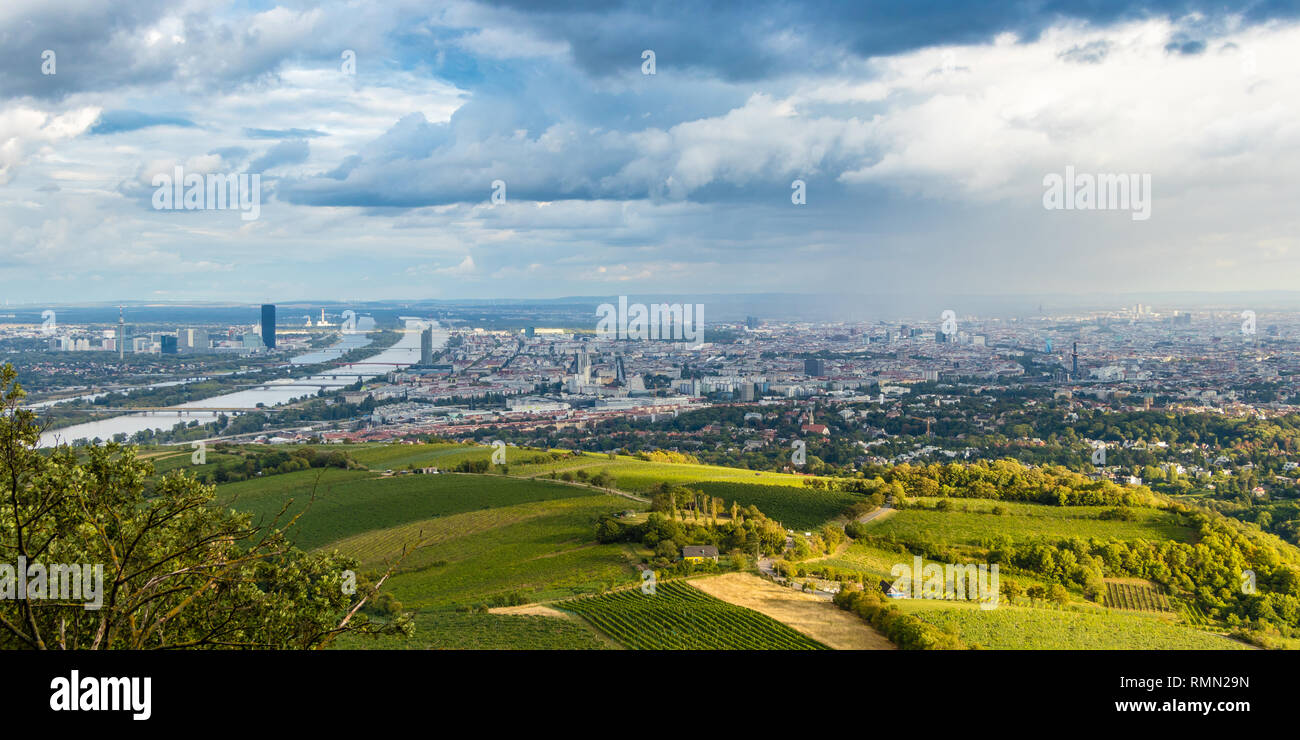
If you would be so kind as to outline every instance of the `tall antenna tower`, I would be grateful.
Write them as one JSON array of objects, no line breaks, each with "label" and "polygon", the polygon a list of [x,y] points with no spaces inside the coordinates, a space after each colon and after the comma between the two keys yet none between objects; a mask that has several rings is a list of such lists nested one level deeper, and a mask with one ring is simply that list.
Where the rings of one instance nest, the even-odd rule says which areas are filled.
[{"label": "tall antenna tower", "polygon": [[123,306],[119,305],[119,320],[117,342],[119,353],[119,359],[124,361],[124,354],[125,334],[123,312]]}]

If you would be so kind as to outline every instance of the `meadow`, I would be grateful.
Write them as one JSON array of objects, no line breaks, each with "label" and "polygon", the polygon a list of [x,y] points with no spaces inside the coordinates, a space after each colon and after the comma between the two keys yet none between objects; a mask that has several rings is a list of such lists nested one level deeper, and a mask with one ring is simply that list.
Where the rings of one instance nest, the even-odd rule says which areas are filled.
[{"label": "meadow", "polygon": [[391,636],[369,637],[345,636],[333,646],[339,649],[476,650],[591,650],[614,649],[619,647],[580,620],[530,615],[506,615],[486,613],[470,613],[442,609],[420,611],[414,615],[415,633],[409,638]]},{"label": "meadow", "polygon": [[1191,528],[1180,523],[1174,513],[1149,509],[1136,509],[1141,518],[1137,521],[1128,521],[1079,518],[1071,508],[1032,504],[1019,504],[1014,512],[1001,515],[953,510],[947,512],[916,509],[903,509],[888,517],[869,524],[871,535],[892,536],[902,541],[978,545],[1002,534],[1016,541],[1036,540],[1055,541],[1072,537],[1156,541],[1168,539],[1184,542],[1194,539]]},{"label": "meadow", "polygon": [[[588,489],[544,481],[460,474],[416,475],[381,477],[370,471],[324,468],[264,477],[219,486],[218,499],[225,505],[253,514],[256,521],[269,522],[291,498],[289,516],[307,510],[289,532],[292,541],[306,550],[362,532],[392,527],[407,522],[520,503],[590,496]],[[628,500],[605,497],[626,509]]]},{"label": "meadow", "polygon": [[966,643],[988,649],[1109,650],[1185,649],[1190,650],[1229,650],[1250,649],[1246,645],[1222,636],[1174,624],[1153,616],[1109,611],[1061,609],[1000,605],[996,609],[982,610],[975,604],[917,599],[902,599],[894,602],[900,609],[942,629],[956,633]]}]

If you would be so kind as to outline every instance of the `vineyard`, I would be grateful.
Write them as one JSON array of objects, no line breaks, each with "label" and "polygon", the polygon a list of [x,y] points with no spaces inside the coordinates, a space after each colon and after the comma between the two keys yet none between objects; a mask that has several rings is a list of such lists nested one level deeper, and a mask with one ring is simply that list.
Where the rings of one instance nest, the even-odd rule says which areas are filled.
[{"label": "vineyard", "polygon": [[1166,596],[1157,589],[1149,585],[1119,582],[1107,582],[1107,592],[1105,598],[1105,605],[1112,608],[1138,611],[1159,612],[1171,612],[1172,609]]},{"label": "vineyard", "polygon": [[1210,619],[1194,603],[1184,602],[1180,606],[1180,613],[1187,624],[1196,628],[1211,628],[1213,625]]},{"label": "vineyard", "polygon": [[695,649],[734,649],[755,650],[778,649],[828,649],[823,645],[762,614],[716,599],[681,581],[659,583],[655,595],[647,595],[635,588],[564,602],[555,606],[579,615],[622,644],[634,649],[662,650]]}]

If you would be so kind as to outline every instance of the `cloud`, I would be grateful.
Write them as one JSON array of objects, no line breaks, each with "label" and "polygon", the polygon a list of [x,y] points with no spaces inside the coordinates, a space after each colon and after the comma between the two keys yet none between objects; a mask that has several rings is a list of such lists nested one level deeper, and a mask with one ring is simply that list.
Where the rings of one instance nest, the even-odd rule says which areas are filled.
[{"label": "cloud", "polygon": [[304,163],[311,152],[307,141],[299,139],[282,141],[273,146],[249,165],[249,172],[263,172],[283,165]]},{"label": "cloud", "polygon": [[[619,3],[450,2],[433,11],[413,0],[364,6],[340,2],[250,10],[244,6],[74,3],[55,6],[16,0],[0,8],[6,44],[0,46],[0,227],[13,237],[0,251],[6,298],[35,295],[57,263],[80,301],[146,294],[198,265],[221,265],[242,279],[195,286],[211,298],[410,296],[576,295],[615,291],[903,289],[1076,290],[1089,286],[1279,286],[1300,267],[1293,171],[1300,166],[1300,83],[1294,76],[1300,37],[1291,6],[1251,2],[1230,13],[1200,2],[954,4],[935,0],[889,5],[772,3],[707,9]],[[259,220],[247,223],[231,212],[155,212],[149,176],[180,164],[193,171],[273,173]],[[1070,165],[1083,172],[1148,172],[1156,190],[1153,218],[1138,228],[1125,214],[1043,212],[1041,178]],[[58,49],[58,74],[40,75],[40,52]],[[641,50],[657,54],[657,75],[641,75]],[[807,204],[791,203],[791,180],[806,183]],[[339,67],[344,48],[356,52],[355,76]],[[495,180],[505,182],[506,202],[491,202]]]},{"label": "cloud", "polygon": [[294,128],[277,130],[273,129],[245,128],[243,133],[246,138],[255,139],[302,139],[328,136],[325,132],[307,129]]},{"label": "cloud", "polygon": [[140,111],[130,110],[103,111],[99,118],[88,132],[93,135],[100,135],[127,132],[153,127],[162,126],[195,127],[196,123],[183,116],[160,114],[152,114]]}]

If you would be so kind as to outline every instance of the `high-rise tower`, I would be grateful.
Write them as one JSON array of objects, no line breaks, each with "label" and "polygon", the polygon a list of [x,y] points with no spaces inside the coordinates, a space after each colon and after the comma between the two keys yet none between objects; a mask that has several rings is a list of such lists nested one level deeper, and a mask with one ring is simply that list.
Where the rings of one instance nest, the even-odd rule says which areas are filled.
[{"label": "high-rise tower", "polygon": [[261,307],[261,331],[263,343],[268,351],[275,348],[276,344],[276,306],[273,304],[263,304]]},{"label": "high-rise tower", "polygon": [[1072,379],[1077,380],[1079,376],[1077,346],[1077,341],[1073,343],[1072,355]]},{"label": "high-rise tower", "polygon": [[125,330],[123,312],[123,307],[119,305],[119,320],[116,343],[119,351],[119,359],[124,360]]},{"label": "high-rise tower", "polygon": [[433,364],[433,331],[431,326],[422,331],[420,339],[421,357],[420,364],[423,366],[428,366]]}]

